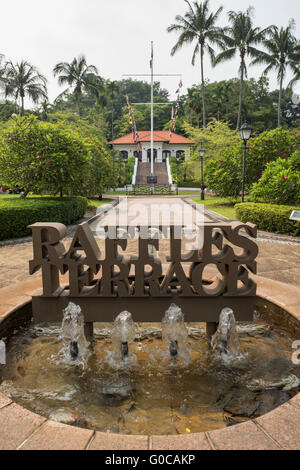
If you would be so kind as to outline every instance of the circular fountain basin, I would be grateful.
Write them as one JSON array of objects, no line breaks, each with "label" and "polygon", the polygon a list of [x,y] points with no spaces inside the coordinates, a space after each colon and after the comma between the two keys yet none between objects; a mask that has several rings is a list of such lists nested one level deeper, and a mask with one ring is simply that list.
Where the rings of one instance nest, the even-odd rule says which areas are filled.
[{"label": "circular fountain basin", "polygon": [[[86,447],[106,445],[102,448],[124,448],[124,434],[131,449],[137,441],[139,447],[168,448],[219,448],[227,442],[230,433],[237,433],[240,440],[242,435],[241,429],[247,428],[248,442],[243,444],[247,449],[251,444],[251,435],[255,439],[257,448],[276,447],[277,440],[262,428],[262,422],[279,410],[285,414],[291,411],[300,413],[296,379],[300,376],[300,367],[291,362],[293,341],[299,338],[300,326],[297,315],[297,305],[283,305],[279,299],[290,298],[291,292],[283,292],[288,288],[300,298],[299,290],[276,282],[277,301],[271,295],[274,290],[274,282],[258,278],[260,295],[257,300],[257,315],[254,331],[243,325],[239,325],[242,356],[229,363],[225,363],[211,353],[204,334],[203,325],[189,325],[188,351],[171,361],[168,349],[161,339],[160,325],[142,325],[138,330],[137,340],[131,345],[128,361],[113,357],[111,341],[107,333],[108,325],[97,324],[94,347],[85,369],[73,363],[60,360],[59,326],[25,324],[30,318],[30,304],[26,301],[1,317],[1,336],[5,329],[9,338],[7,342],[7,366],[0,369],[0,426],[3,412],[16,411],[14,407],[42,420],[40,429],[28,442],[36,442],[37,448],[44,447],[35,440],[50,429],[70,429],[84,437]],[[29,445],[25,438],[19,445],[23,448]],[[280,385],[280,381],[291,377],[290,382]],[[72,446],[66,434],[65,447]],[[55,421],[71,424],[71,428]],[[231,445],[239,446],[235,438]],[[102,444],[96,443],[102,435]]]}]

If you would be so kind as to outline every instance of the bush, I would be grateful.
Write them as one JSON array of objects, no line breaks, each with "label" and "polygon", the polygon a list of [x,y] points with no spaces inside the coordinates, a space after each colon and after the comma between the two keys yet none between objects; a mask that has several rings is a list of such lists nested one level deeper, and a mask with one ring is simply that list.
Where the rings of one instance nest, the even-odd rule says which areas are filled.
[{"label": "bush", "polygon": [[13,198],[0,198],[0,240],[23,237],[31,234],[31,230],[26,226],[38,222],[59,222],[68,225],[83,217],[87,209],[88,203],[87,199],[80,197],[73,197],[61,199],[48,197],[40,198],[31,197],[24,200]]},{"label": "bush", "polygon": [[248,154],[247,158],[248,162],[247,175],[247,179],[250,184],[258,181],[261,176],[261,172],[265,169],[267,164],[280,158],[288,158],[298,147],[298,137],[295,132],[291,132],[282,128],[279,128],[261,133],[258,137],[254,137],[249,140],[248,147]]},{"label": "bush", "polygon": [[289,220],[292,210],[299,210],[299,208],[291,206],[287,206],[267,204],[243,203],[235,205],[237,219],[245,223],[250,222],[256,224],[260,230],[271,232],[291,235],[295,236],[300,235],[300,222],[291,221]]},{"label": "bush", "polygon": [[[275,161],[279,158],[289,158],[298,146],[296,134],[280,128],[273,130],[264,132],[257,137],[252,138],[248,144],[245,182],[247,191],[249,191],[254,183],[257,183],[266,167],[268,163]],[[242,179],[243,151],[241,141],[239,144],[223,148],[207,163],[205,170],[205,179],[209,188],[222,197],[237,197],[242,189]]]},{"label": "bush", "polygon": [[237,198],[242,189],[242,161],[240,155],[240,150],[236,147],[230,147],[223,150],[221,154],[215,159],[210,160],[207,164],[205,171],[205,182],[210,190],[214,191],[218,196],[226,198]]},{"label": "bush", "polygon": [[261,178],[258,183],[254,184],[250,194],[251,198],[256,202],[262,202],[275,204],[296,205],[300,204],[300,154],[298,150],[290,158],[280,158],[275,161],[268,164]]},{"label": "bush", "polygon": [[1,183],[12,187],[17,186],[24,188],[26,193],[31,192],[38,194],[49,193],[55,195],[59,193],[63,195],[92,195],[99,194],[106,187],[110,187],[113,175],[112,159],[99,140],[93,135],[86,131],[84,136],[64,122],[57,124],[39,121],[33,116],[22,118],[18,117],[10,120],[0,134],[0,175]]}]

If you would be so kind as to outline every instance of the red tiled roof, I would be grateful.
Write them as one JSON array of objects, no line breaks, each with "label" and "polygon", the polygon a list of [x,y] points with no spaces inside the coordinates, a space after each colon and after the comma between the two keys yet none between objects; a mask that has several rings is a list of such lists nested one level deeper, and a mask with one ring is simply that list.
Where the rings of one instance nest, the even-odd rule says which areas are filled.
[{"label": "red tiled roof", "polygon": [[[171,138],[169,131],[154,131],[154,142],[166,142],[170,144],[192,144],[192,141],[182,136],[173,133]],[[110,144],[118,145],[127,144],[135,144],[132,133],[131,133],[110,142]],[[138,142],[151,142],[151,131],[138,131],[139,137]]]}]

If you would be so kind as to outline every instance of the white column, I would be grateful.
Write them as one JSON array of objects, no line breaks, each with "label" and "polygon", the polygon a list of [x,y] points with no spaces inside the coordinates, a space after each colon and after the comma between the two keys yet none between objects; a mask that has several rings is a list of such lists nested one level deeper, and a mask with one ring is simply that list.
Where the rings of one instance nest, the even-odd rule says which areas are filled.
[{"label": "white column", "polygon": [[154,112],[153,108],[154,92],[154,87],[153,66],[153,40],[151,43],[151,176],[155,175],[154,174]]}]

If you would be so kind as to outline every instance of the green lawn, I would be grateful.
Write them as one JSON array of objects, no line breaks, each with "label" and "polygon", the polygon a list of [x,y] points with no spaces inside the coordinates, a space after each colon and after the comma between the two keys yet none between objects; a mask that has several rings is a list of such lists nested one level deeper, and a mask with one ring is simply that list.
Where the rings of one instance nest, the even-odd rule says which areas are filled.
[{"label": "green lawn", "polygon": [[100,206],[108,204],[110,201],[111,203],[111,199],[103,199],[102,201],[95,199],[88,199],[88,211],[95,210]]},{"label": "green lawn", "polygon": [[231,200],[223,198],[210,196],[206,196],[206,197],[205,201],[201,201],[200,197],[196,198],[192,198],[194,201],[200,204],[204,204],[207,208],[228,218],[231,219],[236,219],[236,215],[234,207],[236,203],[241,202],[239,201],[232,202]]}]

